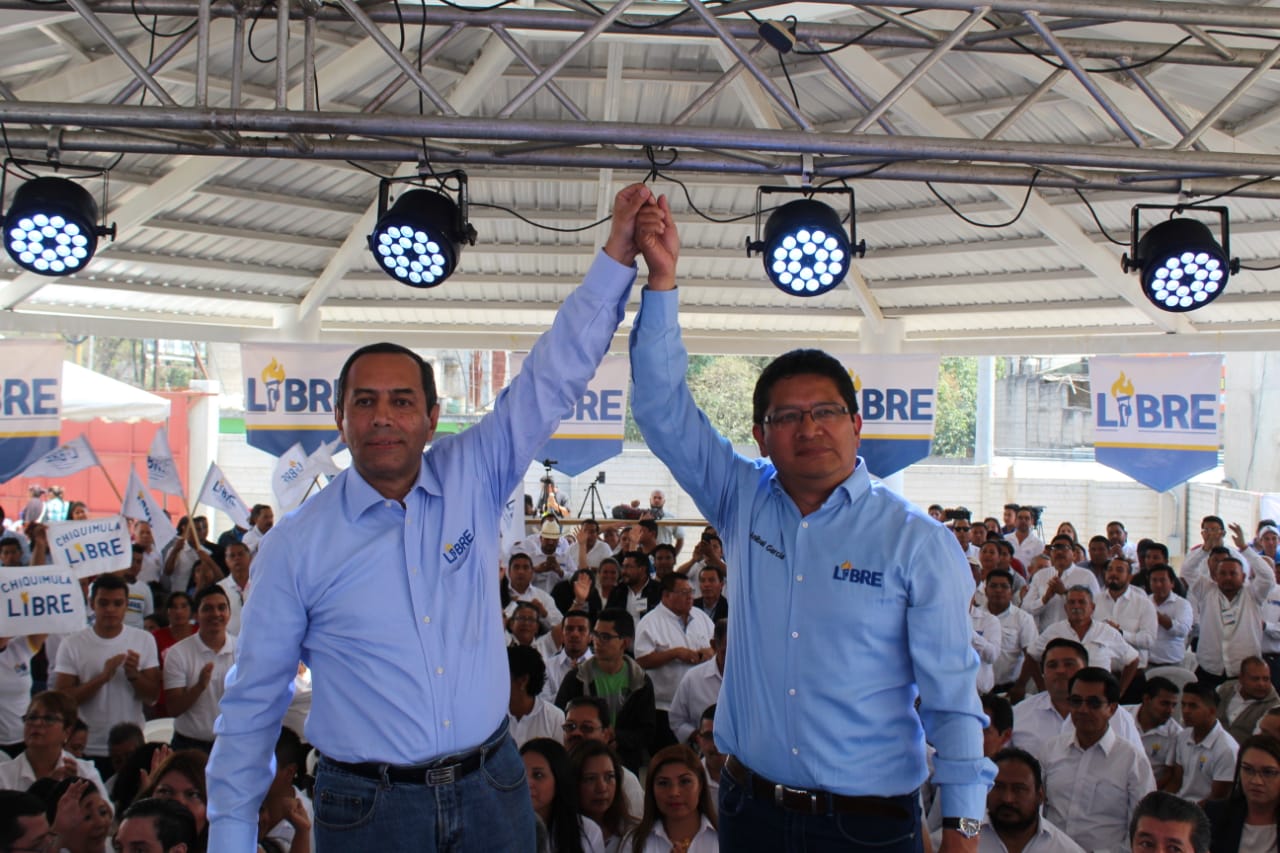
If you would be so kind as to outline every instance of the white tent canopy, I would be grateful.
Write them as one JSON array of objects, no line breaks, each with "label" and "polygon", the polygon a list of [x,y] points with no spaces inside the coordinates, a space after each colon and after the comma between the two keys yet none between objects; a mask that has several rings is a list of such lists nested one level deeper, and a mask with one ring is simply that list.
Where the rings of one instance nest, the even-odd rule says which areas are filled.
[{"label": "white tent canopy", "polygon": [[170,412],[170,401],[164,398],[126,384],[71,362],[63,361],[61,416],[67,420],[85,422],[100,418],[106,420],[133,423],[140,421],[162,422],[168,419]]}]

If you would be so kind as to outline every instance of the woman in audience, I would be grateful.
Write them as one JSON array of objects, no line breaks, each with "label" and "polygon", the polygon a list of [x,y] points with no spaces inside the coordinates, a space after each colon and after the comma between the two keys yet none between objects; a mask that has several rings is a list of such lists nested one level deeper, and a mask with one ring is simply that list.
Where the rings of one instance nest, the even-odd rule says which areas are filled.
[{"label": "woman in audience", "polygon": [[562,614],[566,614],[573,610],[580,610],[588,613],[589,619],[592,625],[603,605],[600,595],[594,584],[595,579],[593,570],[583,568],[575,571],[571,577],[556,584],[551,593],[554,601]]},{"label": "woman in audience", "polygon": [[101,795],[106,797],[106,790],[93,762],[78,759],[64,748],[77,718],[77,703],[63,692],[46,691],[36,695],[31,701],[23,718],[23,738],[24,750],[17,758],[0,764],[0,789],[25,790],[38,779],[47,778],[58,780],[79,777],[90,780]]},{"label": "woman in audience", "polygon": [[1280,741],[1268,735],[1253,735],[1242,743],[1238,756],[1235,783],[1229,798],[1205,803],[1205,811],[1212,824],[1211,853],[1261,853],[1280,850],[1277,827],[1280,822]]},{"label": "woman in audience", "polygon": [[[166,607],[168,626],[157,629],[151,632],[156,642],[160,668],[162,673],[168,648],[194,634],[196,628],[192,621],[192,598],[184,591],[175,591],[168,596]],[[165,691],[161,690],[154,707],[157,717],[169,716],[165,701]]]},{"label": "woman in audience", "polygon": [[73,501],[68,504],[68,510],[67,519],[77,521],[88,520],[88,513],[86,504],[81,501]]},{"label": "woman in audience", "polygon": [[624,841],[622,849],[628,853],[719,853],[716,816],[703,767],[697,755],[686,745],[673,745],[660,750],[650,761],[646,779],[644,813],[637,828]]},{"label": "woman in audience", "polygon": [[59,782],[49,795],[46,807],[46,817],[52,830],[57,836],[58,849],[67,853],[108,853],[111,849],[112,809],[91,780],[69,777]]},{"label": "woman in audience", "polygon": [[618,853],[622,839],[638,822],[629,812],[622,791],[622,766],[617,753],[602,741],[584,740],[571,751],[570,757],[578,783],[580,809],[583,815],[596,823],[603,833],[605,853]]},{"label": "woman in audience", "polygon": [[551,853],[604,853],[604,843],[600,828],[594,821],[578,814],[578,788],[567,752],[562,745],[548,738],[534,738],[523,745],[520,751],[524,760],[534,811],[547,829]]},{"label": "woman in audience", "polygon": [[138,799],[153,797],[176,800],[189,809],[195,818],[198,837],[198,851],[204,851],[208,837],[208,822],[206,809],[207,795],[205,768],[208,756],[199,749],[173,751],[150,775],[148,781],[138,795]]},{"label": "woman in audience", "polygon": [[110,779],[110,795],[117,812],[121,813],[139,797],[140,790],[147,785],[150,775],[172,751],[167,743],[146,742],[132,752],[125,761],[116,775]]},{"label": "woman in audience", "polygon": [[1062,521],[1058,527],[1055,535],[1069,535],[1074,543],[1079,543],[1079,536],[1073,524],[1069,521]]}]

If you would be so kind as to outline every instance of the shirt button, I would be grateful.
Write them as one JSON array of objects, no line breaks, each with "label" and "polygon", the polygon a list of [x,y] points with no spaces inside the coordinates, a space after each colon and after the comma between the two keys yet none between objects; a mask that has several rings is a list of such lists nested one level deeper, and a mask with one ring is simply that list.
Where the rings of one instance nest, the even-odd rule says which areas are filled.
[{"label": "shirt button", "polygon": [[443,726],[447,728],[451,726],[451,721],[447,719],[443,721]]},{"label": "shirt button", "polygon": [[391,507],[393,502],[389,500],[388,500],[384,502],[384,506],[389,507]]},{"label": "shirt button", "polygon": [[788,694],[792,696],[795,696],[797,691],[793,688],[788,690]]},{"label": "shirt button", "polygon": [[799,582],[803,582],[804,578],[805,577],[801,574],[796,576],[796,581]]},{"label": "shirt button", "polygon": [[444,671],[444,667],[437,667],[436,672],[437,675],[443,675]]},{"label": "shirt button", "polygon": [[797,639],[799,636],[798,632],[796,632],[792,631],[791,636],[793,639]]},{"label": "shirt button", "polygon": [[793,755],[798,755],[799,753],[799,749],[793,747],[791,751]]},{"label": "shirt button", "polygon": [[426,624],[430,624],[431,620],[432,619],[428,616],[424,616],[422,621]]},{"label": "shirt button", "polygon": [[807,529],[809,526],[808,522],[802,522],[802,528],[803,528]]}]

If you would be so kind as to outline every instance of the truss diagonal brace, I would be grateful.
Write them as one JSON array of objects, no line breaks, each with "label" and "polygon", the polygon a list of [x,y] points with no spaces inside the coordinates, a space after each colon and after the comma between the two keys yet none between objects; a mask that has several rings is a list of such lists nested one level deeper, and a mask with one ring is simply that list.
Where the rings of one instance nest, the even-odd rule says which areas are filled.
[{"label": "truss diagonal brace", "polygon": [[[490,25],[491,32],[535,75],[540,75],[544,71],[503,25],[497,23]],[[588,121],[587,116],[554,80],[547,79],[546,87],[557,100],[577,119],[583,121]]]},{"label": "truss diagonal brace", "polygon": [[442,114],[456,117],[457,113],[451,105],[417,70],[390,41],[377,25],[354,0],[338,0],[343,9],[351,16],[352,20],[364,30],[382,49],[393,62],[422,92]]}]

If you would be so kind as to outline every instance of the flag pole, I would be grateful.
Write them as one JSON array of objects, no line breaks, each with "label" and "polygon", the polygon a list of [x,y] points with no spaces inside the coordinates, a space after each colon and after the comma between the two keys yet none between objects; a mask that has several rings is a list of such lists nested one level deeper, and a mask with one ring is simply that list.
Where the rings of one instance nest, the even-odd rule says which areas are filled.
[{"label": "flag pole", "polygon": [[100,469],[117,499],[117,501],[123,504],[123,496],[111,477],[104,464],[99,459],[98,466]]}]

